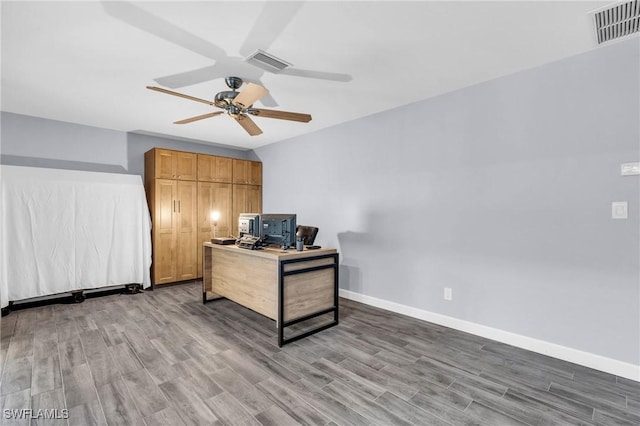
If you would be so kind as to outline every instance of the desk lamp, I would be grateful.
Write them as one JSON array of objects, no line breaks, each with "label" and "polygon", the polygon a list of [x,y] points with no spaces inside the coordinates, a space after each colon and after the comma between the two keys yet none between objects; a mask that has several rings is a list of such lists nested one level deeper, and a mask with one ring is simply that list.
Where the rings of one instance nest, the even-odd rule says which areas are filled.
[{"label": "desk lamp", "polygon": [[210,213],[210,219],[213,225],[213,234],[212,239],[216,239],[216,235],[217,221],[218,221],[220,217],[220,213],[218,211],[214,210],[213,209]]}]

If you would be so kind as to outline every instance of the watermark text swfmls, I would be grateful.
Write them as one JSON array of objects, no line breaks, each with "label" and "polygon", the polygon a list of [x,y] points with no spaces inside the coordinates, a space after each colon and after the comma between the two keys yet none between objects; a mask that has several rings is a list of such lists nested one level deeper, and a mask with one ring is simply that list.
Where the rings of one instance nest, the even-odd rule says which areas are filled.
[{"label": "watermark text swfmls", "polygon": [[3,409],[3,418],[8,420],[9,419],[46,419],[50,420],[53,419],[69,419],[69,413],[68,409],[39,409],[35,410],[31,409]]}]

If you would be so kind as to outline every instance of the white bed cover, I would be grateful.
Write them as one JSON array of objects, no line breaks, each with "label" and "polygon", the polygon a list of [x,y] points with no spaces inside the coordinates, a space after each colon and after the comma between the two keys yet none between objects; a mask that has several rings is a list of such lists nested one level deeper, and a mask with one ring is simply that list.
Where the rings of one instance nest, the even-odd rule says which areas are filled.
[{"label": "white bed cover", "polygon": [[150,286],[151,242],[150,234],[151,222],[141,176],[131,175],[2,165],[0,169],[1,213],[0,228],[1,243],[0,262],[0,306],[5,307],[12,301],[73,291],[136,283],[146,287]]}]

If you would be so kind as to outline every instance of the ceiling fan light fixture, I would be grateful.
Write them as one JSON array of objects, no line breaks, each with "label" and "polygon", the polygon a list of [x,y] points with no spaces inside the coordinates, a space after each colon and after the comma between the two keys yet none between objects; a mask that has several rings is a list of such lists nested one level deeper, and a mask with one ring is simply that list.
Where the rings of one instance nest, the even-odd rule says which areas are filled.
[{"label": "ceiling fan light fixture", "polygon": [[278,73],[287,68],[292,66],[292,64],[287,62],[268,53],[259,49],[252,53],[243,60],[253,65],[273,73]]},{"label": "ceiling fan light fixture", "polygon": [[239,108],[234,105],[230,104],[225,108],[228,115],[229,115],[235,118],[236,117],[240,116],[242,112],[242,109]]}]

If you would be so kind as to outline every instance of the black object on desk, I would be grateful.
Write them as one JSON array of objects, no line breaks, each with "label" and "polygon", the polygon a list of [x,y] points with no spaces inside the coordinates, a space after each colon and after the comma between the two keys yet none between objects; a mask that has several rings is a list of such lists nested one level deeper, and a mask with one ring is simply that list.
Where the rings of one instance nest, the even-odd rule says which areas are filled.
[{"label": "black object on desk", "polygon": [[298,225],[296,229],[296,239],[303,237],[303,245],[308,246],[313,245],[314,241],[318,232],[318,228],[309,226]]},{"label": "black object on desk", "polygon": [[215,244],[224,245],[228,245],[236,243],[236,238],[230,237],[217,237],[211,239],[211,243]]}]

